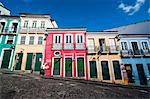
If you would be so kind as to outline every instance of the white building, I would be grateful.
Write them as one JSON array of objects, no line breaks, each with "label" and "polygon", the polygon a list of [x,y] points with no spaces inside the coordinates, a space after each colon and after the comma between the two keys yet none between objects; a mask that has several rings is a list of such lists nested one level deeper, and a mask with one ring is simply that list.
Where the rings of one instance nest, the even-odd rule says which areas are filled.
[{"label": "white building", "polygon": [[0,15],[10,15],[10,10],[8,10],[0,1]]}]

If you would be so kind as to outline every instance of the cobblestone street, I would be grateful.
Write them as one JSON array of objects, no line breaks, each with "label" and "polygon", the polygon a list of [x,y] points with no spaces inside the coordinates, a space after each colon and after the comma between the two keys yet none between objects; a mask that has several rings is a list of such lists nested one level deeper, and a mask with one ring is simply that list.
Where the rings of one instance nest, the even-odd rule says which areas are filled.
[{"label": "cobblestone street", "polygon": [[128,87],[120,85],[116,85],[103,83],[96,82],[98,83],[94,83],[90,81],[78,80],[72,80],[60,79],[46,78],[42,78],[38,76],[34,76],[29,74],[23,75],[19,74],[2,74],[1,72],[0,77],[1,81],[0,82],[0,86],[1,90],[0,95],[1,95],[0,99],[57,99],[62,98],[60,99],[67,98],[72,99],[72,98],[76,99],[83,98],[93,99],[98,98],[138,98],[140,99],[145,98],[149,98],[149,89],[147,88],[132,87]]}]

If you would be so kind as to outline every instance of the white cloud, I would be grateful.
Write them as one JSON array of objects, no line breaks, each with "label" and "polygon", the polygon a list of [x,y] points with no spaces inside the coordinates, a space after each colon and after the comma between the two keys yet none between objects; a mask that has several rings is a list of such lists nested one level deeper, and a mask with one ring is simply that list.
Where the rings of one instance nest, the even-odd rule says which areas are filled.
[{"label": "white cloud", "polygon": [[138,11],[139,11],[141,7],[145,2],[145,0],[136,0],[135,5],[126,5],[123,3],[122,3],[117,7],[121,9],[126,13],[128,13],[128,15],[132,15]]},{"label": "white cloud", "polygon": [[149,7],[148,12],[150,15],[150,9]]}]

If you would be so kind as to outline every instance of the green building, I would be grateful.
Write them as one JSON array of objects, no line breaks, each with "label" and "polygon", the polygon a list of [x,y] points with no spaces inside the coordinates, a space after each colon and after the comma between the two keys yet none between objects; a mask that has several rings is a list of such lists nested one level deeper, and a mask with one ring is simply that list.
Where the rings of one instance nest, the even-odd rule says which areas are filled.
[{"label": "green building", "polygon": [[18,35],[20,28],[19,29],[20,25],[20,17],[18,16],[9,16],[1,15],[0,18],[0,68],[5,69],[13,70],[13,66],[12,66],[15,55],[14,54],[17,41]]}]

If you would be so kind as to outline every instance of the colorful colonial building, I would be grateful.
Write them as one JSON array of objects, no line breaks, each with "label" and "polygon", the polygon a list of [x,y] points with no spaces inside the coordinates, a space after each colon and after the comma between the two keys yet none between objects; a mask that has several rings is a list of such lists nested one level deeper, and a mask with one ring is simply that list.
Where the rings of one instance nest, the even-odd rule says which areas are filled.
[{"label": "colorful colonial building", "polygon": [[104,31],[100,32],[87,32],[87,47],[88,69],[89,79],[94,80],[103,81],[101,82],[118,83],[123,84],[124,82],[123,75],[120,67],[121,59],[120,61],[119,47],[119,43],[117,41],[116,37],[118,34],[118,32],[116,31]]},{"label": "colorful colonial building", "polygon": [[14,69],[17,70],[21,70],[26,71],[30,70],[39,71],[41,68],[43,58],[43,54],[45,47],[45,43],[44,41],[46,32],[46,28],[57,28],[57,25],[53,19],[47,14],[38,14],[24,13],[20,13],[21,24],[21,28],[20,32],[18,36],[18,39],[15,54],[16,56],[14,60]]},{"label": "colorful colonial building", "polygon": [[20,20],[19,16],[10,16],[0,15],[0,68],[10,69],[11,70],[13,69],[12,66],[13,59],[15,55],[14,54],[16,46],[16,42],[17,42],[18,35],[20,24]]},{"label": "colorful colonial building", "polygon": [[44,62],[48,67],[45,71],[46,75],[49,76],[68,77],[79,78],[84,79],[88,79],[88,69],[87,65],[86,46],[86,29],[84,28],[59,28],[57,29],[47,29],[48,35],[46,39],[45,53]]}]

